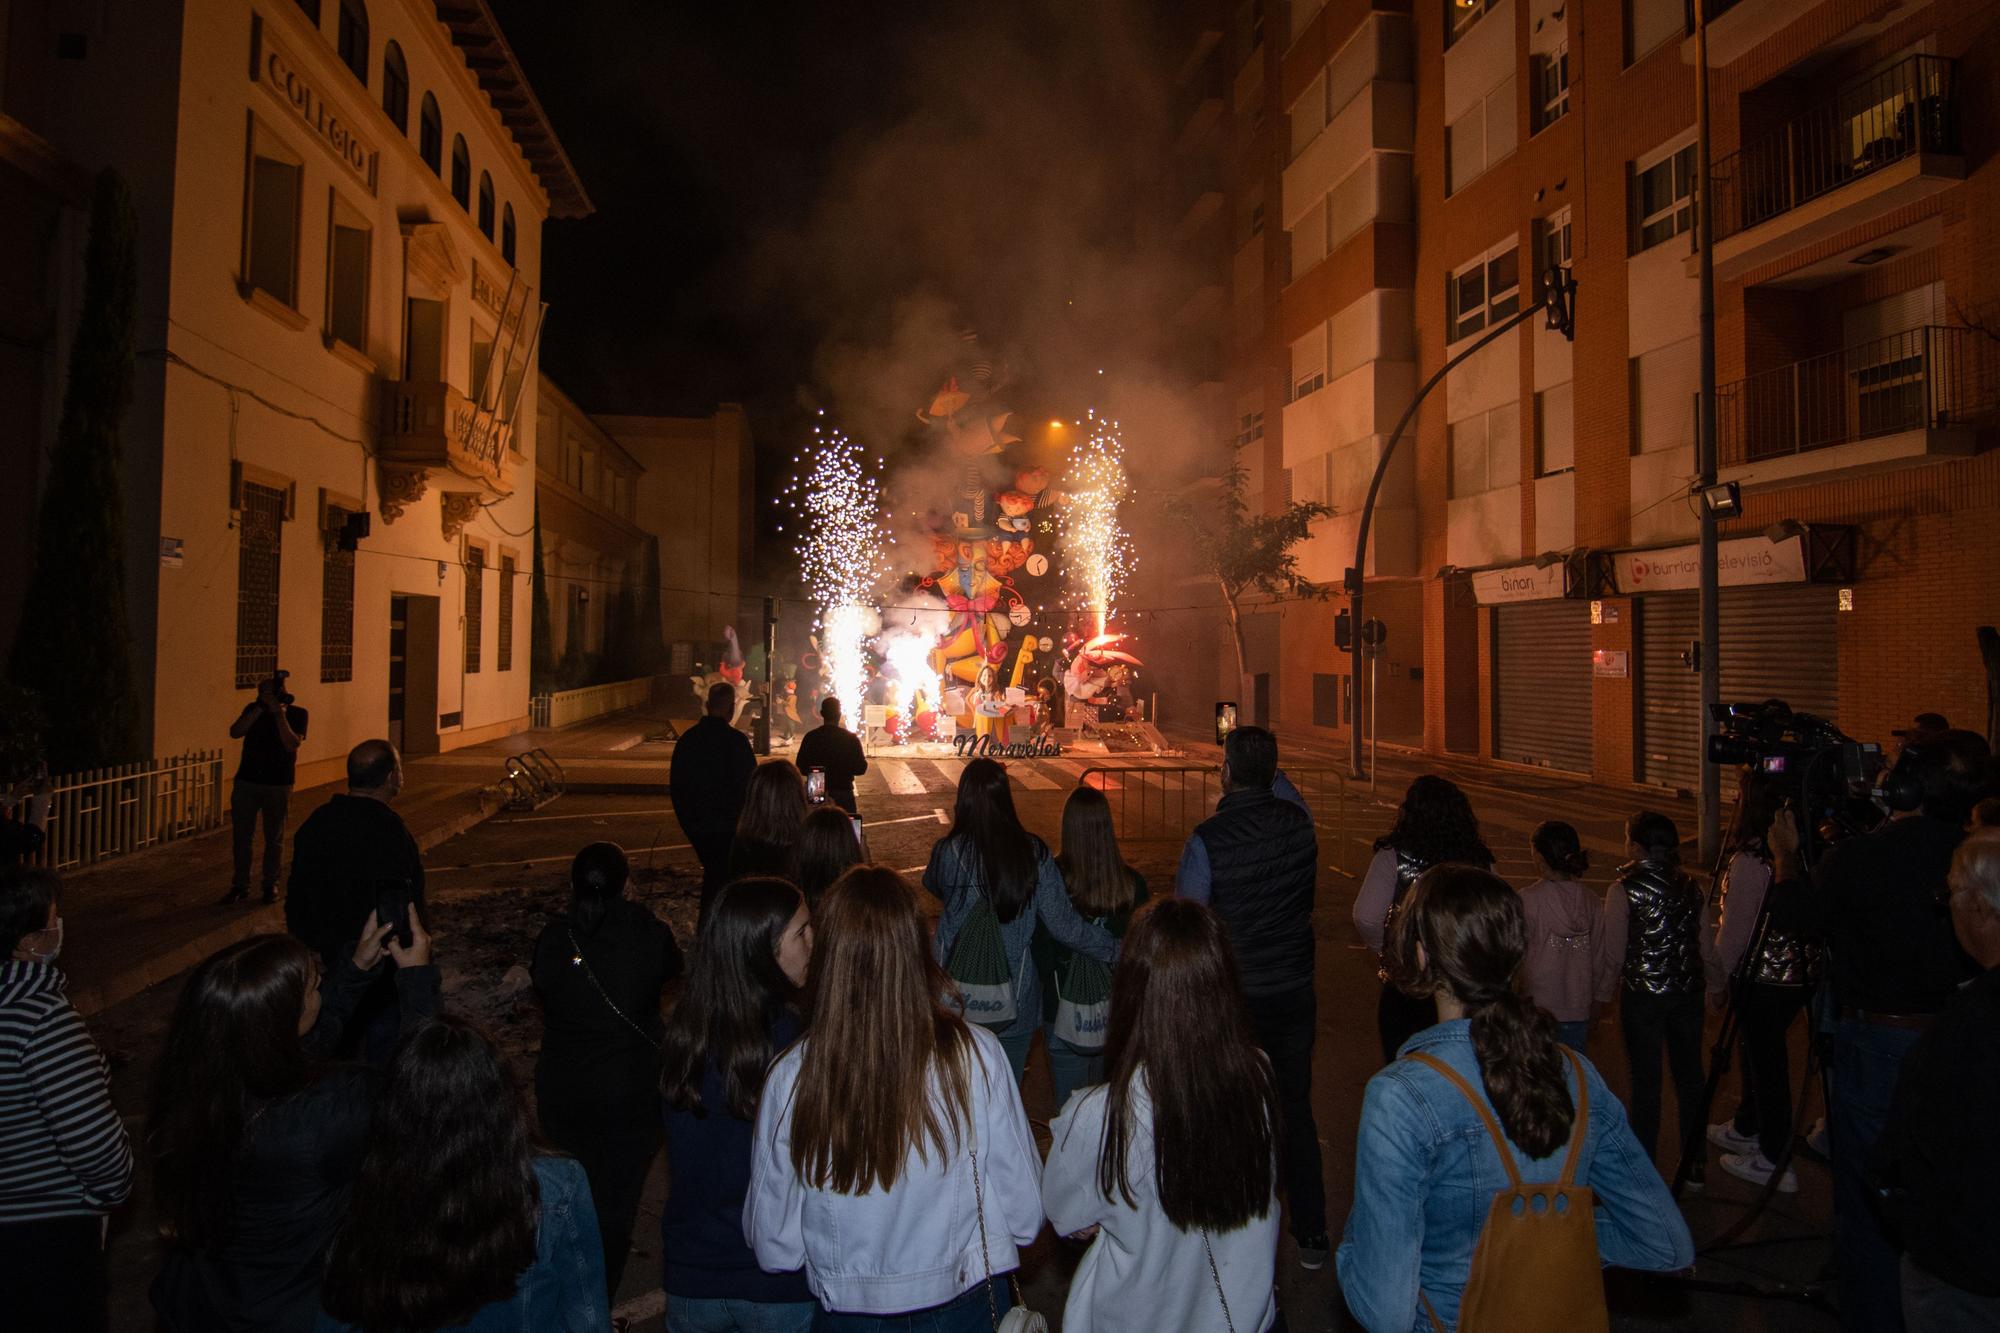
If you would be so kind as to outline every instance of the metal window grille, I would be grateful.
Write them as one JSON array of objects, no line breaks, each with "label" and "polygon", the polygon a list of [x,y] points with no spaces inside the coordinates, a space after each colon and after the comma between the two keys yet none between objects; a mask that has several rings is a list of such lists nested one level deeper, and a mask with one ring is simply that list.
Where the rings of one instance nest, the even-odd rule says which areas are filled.
[{"label": "metal window grille", "polygon": [[281,541],[286,495],[274,488],[247,481],[242,484],[239,517],[239,556],[235,688],[252,688],[277,667]]},{"label": "metal window grille", "polygon": [[484,552],[475,547],[467,547],[465,561],[465,593],[464,624],[465,628],[464,669],[468,674],[481,671],[481,645],[483,626],[483,592]]},{"label": "metal window grille", "polygon": [[322,534],[322,644],[320,678],[322,683],[350,682],[353,677],[353,627],[355,551],[341,549],[340,532],[349,516],[349,510],[329,504],[326,509],[326,526]]},{"label": "metal window grille", "polygon": [[516,565],[514,556],[502,555],[499,567],[499,590],[497,645],[497,670],[505,672],[512,669]]}]

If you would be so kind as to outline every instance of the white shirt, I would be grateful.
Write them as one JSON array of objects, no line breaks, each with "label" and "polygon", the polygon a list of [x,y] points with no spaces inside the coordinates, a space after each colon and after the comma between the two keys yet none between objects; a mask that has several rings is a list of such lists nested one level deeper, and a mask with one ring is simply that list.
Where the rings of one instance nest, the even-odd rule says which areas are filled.
[{"label": "white shirt", "polygon": [[[746,1239],[766,1271],[805,1270],[810,1288],[827,1310],[844,1313],[893,1314],[925,1309],[952,1300],[984,1281],[988,1270],[997,1278],[1020,1267],[1018,1247],[1031,1243],[1041,1230],[1040,1163],[1008,1059],[996,1036],[972,1024],[973,1069],[969,1081],[973,1131],[942,1158],[927,1142],[928,1158],[912,1149],[890,1190],[849,1196],[802,1182],[790,1157],[794,1101],[806,1039],[778,1058],[770,1072],[759,1104],[743,1224]],[[984,1206],[986,1253],[982,1250],[970,1147],[976,1148]],[[932,1102],[942,1107],[942,1092],[933,1078]]]},{"label": "white shirt", "polygon": [[1042,1182],[1042,1204],[1058,1233],[1066,1236],[1096,1224],[1101,1229],[1078,1266],[1070,1287],[1062,1323],[1064,1333],[1151,1333],[1161,1329],[1225,1331],[1232,1322],[1237,1333],[1261,1333],[1275,1321],[1274,1267],[1280,1217],[1275,1188],[1264,1216],[1230,1232],[1207,1235],[1231,1316],[1226,1321],[1201,1232],[1178,1229],[1161,1210],[1154,1171],[1153,1107],[1141,1078],[1128,1104],[1134,1121],[1127,1149],[1127,1176],[1135,1203],[1127,1205],[1121,1192],[1108,1199],[1098,1190],[1098,1161],[1109,1100],[1106,1086],[1077,1092],[1052,1126],[1053,1143]]}]

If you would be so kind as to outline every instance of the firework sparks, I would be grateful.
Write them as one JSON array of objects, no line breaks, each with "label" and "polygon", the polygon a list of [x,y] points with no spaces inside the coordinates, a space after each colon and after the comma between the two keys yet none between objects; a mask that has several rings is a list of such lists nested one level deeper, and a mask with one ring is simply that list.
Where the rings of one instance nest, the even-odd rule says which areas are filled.
[{"label": "firework sparks", "polygon": [[916,694],[921,690],[935,709],[942,690],[941,680],[930,662],[935,637],[912,632],[895,634],[886,638],[881,647],[888,668],[901,685],[901,703],[903,714],[914,723]]},{"label": "firework sparks", "polygon": [[864,644],[873,629],[875,592],[885,572],[880,483],[859,446],[836,427],[816,425],[812,446],[795,459],[794,478],[785,490],[799,528],[796,548],[803,578],[817,609],[821,651],[827,688],[857,718],[868,681]]},{"label": "firework sparks", "polygon": [[1124,465],[1124,445],[1118,422],[1099,416],[1093,409],[1086,418],[1087,436],[1073,446],[1067,464],[1062,521],[1063,552],[1069,575],[1068,606],[1088,616],[1094,634],[1104,634],[1130,571],[1125,535],[1119,521],[1119,508],[1128,491],[1128,480]]}]

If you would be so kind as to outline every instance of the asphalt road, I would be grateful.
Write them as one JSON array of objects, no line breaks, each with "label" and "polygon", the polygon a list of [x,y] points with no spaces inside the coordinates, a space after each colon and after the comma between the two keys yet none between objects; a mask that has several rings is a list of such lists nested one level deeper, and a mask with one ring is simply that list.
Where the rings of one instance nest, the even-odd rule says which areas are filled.
[{"label": "asphalt road", "polygon": [[[540,1039],[539,1013],[508,968],[526,961],[544,912],[560,906],[566,862],[586,842],[609,839],[627,847],[635,866],[635,892],[672,924],[685,945],[691,937],[698,871],[663,794],[565,797],[533,814],[500,816],[435,849],[428,858],[430,891],[449,1003],[497,1030],[525,1083]],[[1369,844],[1391,822],[1394,795],[1414,767],[1386,756],[1380,793],[1338,786],[1331,756],[1288,756],[1314,805],[1322,851],[1317,915],[1320,1036],[1315,1069],[1315,1102],[1325,1159],[1330,1213],[1337,1229],[1351,1198],[1354,1138],[1363,1084],[1377,1067],[1374,963],[1352,934],[1348,912]],[[1520,885],[1528,882],[1527,834],[1541,818],[1568,818],[1597,854],[1589,880],[1601,886],[1615,866],[1620,824],[1630,811],[1661,798],[1590,787],[1557,775],[1457,771],[1474,802],[1504,874]],[[1703,1257],[1699,1276],[1713,1282],[1804,1283],[1816,1277],[1830,1250],[1830,1194],[1824,1168],[1801,1162],[1801,1193],[1776,1198],[1735,1248]],[[916,875],[949,818],[960,761],[877,761],[858,786],[871,858]],[[1157,889],[1170,887],[1184,829],[1213,798],[1212,777],[1167,771],[1201,761],[1130,759],[1154,771],[1113,773],[1107,780],[1129,830],[1126,855]],[[1833,1327],[1827,1315],[1790,1301],[1751,1300],[1614,1274],[1614,1326],[1621,1329],[1789,1330]],[[115,1007],[92,1024],[116,1060],[115,1094],[135,1134],[177,980]],[[149,1329],[143,1292],[157,1266],[144,1184],[113,1230],[115,1329]],[[667,1184],[656,1161],[618,1306],[642,1333],[660,1329],[657,1212]],[[1280,1294],[1288,1325],[1297,1330],[1349,1328],[1331,1271],[1304,1272],[1286,1239],[1279,1255]],[[1010,765],[1022,819],[1054,845],[1063,801],[1088,764],[1078,759]],[[1029,1303],[1056,1319],[1077,1250],[1046,1235],[1027,1257],[1023,1281]],[[1743,1215],[1751,1190],[1712,1168],[1708,1191],[1683,1203],[1699,1246]],[[1615,1021],[1593,1032],[1589,1052],[1621,1095],[1627,1080]],[[1023,1093],[1032,1119],[1045,1122],[1055,1109],[1043,1056],[1032,1055]],[[1716,1119],[1734,1105],[1734,1075],[1718,1099]],[[1672,1142],[1674,1115],[1669,1104],[1662,1138]]]}]

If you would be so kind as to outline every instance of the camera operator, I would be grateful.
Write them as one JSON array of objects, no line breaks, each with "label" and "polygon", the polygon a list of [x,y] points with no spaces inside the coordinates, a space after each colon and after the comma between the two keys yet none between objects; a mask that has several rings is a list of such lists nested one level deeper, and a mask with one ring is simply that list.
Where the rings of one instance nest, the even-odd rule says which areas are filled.
[{"label": "camera operator", "polygon": [[307,731],[308,713],[285,687],[289,672],[275,669],[270,677],[258,683],[255,700],[246,705],[228,731],[231,738],[243,740],[239,766],[233,781],[231,807],[234,859],[232,884],[223,904],[245,901],[248,895],[251,849],[256,825],[260,818],[263,826],[262,901],[276,903],[288,799],[295,781],[296,753]]},{"label": "camera operator", "polygon": [[1790,933],[1809,931],[1826,942],[1838,1019],[1832,1049],[1830,1106],[1841,1315],[1844,1328],[1879,1333],[1903,1328],[1897,1255],[1871,1208],[1862,1168],[1884,1128],[1903,1057],[1977,970],[1959,945],[1946,904],[1948,872],[1987,763],[1988,744],[1975,733],[1953,729],[1905,746],[1882,785],[1891,818],[1875,831],[1840,841],[1825,852],[1805,885],[1797,815],[1787,808],[1772,823],[1769,839],[1773,859],[1772,928]]}]

